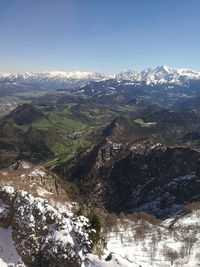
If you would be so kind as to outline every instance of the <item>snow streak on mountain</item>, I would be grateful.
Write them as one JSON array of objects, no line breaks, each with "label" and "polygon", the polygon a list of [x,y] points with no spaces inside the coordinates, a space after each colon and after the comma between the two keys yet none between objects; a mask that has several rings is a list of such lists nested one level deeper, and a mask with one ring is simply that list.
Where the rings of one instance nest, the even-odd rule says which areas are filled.
[{"label": "snow streak on mountain", "polygon": [[170,83],[183,84],[187,82],[189,80],[200,79],[200,72],[190,70],[186,69],[176,69],[165,66],[159,66],[156,68],[152,68],[146,69],[140,72],[133,70],[126,71],[120,73],[115,76],[116,78],[121,79],[136,81],[144,81],[148,84],[155,84]]},{"label": "snow streak on mountain", "polygon": [[112,79],[129,80],[133,82],[145,82],[148,84],[163,84],[168,83],[181,84],[185,84],[191,80],[200,80],[200,72],[190,70],[186,69],[176,69],[165,66],[159,66],[155,68],[149,68],[142,71],[130,70],[126,71],[113,75],[108,75],[103,73],[97,72],[82,72],[78,71],[72,72],[61,72],[57,71],[47,72],[41,72],[33,73],[29,72],[21,73],[16,73],[12,74],[8,73],[0,73],[0,82],[8,85],[12,84],[17,85],[25,84],[39,86],[43,88],[72,88],[84,85],[89,82],[94,81],[99,81],[107,79]]}]

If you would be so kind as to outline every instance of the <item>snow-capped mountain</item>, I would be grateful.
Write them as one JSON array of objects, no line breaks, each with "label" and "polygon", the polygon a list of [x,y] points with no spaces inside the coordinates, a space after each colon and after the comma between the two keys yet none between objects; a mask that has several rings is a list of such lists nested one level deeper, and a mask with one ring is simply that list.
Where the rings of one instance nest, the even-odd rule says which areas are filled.
[{"label": "snow-capped mountain", "polygon": [[37,86],[43,88],[51,88],[55,89],[64,88],[73,88],[84,85],[89,82],[94,81],[98,81],[103,80],[107,78],[103,73],[97,72],[79,72],[81,71],[69,72],[52,71],[50,72],[39,72],[33,73],[35,72],[16,73],[10,74],[12,73],[0,73],[0,82],[9,85],[13,84],[14,85],[26,85],[24,84]]},{"label": "snow-capped mountain", "polygon": [[119,73],[114,75],[110,75],[99,72],[82,72],[78,71],[72,72],[57,71],[43,72],[39,72],[11,73],[0,73],[0,82],[2,86],[15,86],[16,88],[24,86],[29,86],[40,89],[63,89],[74,88],[78,87],[83,86],[88,83],[94,81],[100,81],[110,79],[129,80],[133,82],[145,82],[148,84],[163,84],[168,83],[181,84],[185,84],[191,80],[200,80],[200,72],[194,71],[187,69],[178,69],[172,68],[165,66],[159,66],[155,68],[149,68],[142,71],[130,70]]},{"label": "snow-capped mountain", "polygon": [[133,70],[129,70],[124,72],[118,73],[120,74],[115,75],[115,78],[125,80],[138,81],[136,82],[144,81],[148,84],[162,84],[167,83],[184,84],[188,82],[190,80],[196,80],[200,79],[200,72],[194,71],[187,69],[177,69],[168,67],[164,65],[165,66],[159,66],[155,68],[149,68],[142,71],[141,72]]}]

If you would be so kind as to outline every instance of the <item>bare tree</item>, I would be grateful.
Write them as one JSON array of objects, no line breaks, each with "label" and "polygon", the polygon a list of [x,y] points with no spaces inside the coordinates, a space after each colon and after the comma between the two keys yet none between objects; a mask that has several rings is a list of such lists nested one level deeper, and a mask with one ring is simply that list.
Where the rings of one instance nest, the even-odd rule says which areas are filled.
[{"label": "bare tree", "polygon": [[168,260],[169,260],[171,264],[172,265],[173,265],[175,260],[178,259],[179,255],[177,251],[173,249],[166,246],[165,246],[163,250],[163,253],[167,261]]},{"label": "bare tree", "polygon": [[188,236],[185,238],[184,239],[185,244],[186,244],[188,255],[192,254],[191,253],[192,248],[194,244],[197,240],[195,233],[196,232],[192,232],[190,236]]}]

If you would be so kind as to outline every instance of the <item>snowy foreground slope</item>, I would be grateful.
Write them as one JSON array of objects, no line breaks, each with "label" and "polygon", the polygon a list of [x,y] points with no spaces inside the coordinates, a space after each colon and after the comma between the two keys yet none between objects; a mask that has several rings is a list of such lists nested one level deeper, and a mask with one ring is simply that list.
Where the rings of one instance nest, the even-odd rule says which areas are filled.
[{"label": "snowy foreground slope", "polygon": [[[34,168],[15,178],[21,179],[30,178],[32,182],[28,191],[20,190],[20,183],[13,184],[13,172],[9,173],[3,171],[0,182],[0,266],[8,266],[9,263],[17,264],[22,263],[27,266],[78,267],[120,267],[177,266],[200,266],[200,210],[194,210],[188,214],[182,215],[163,221],[159,221],[145,214],[139,214],[126,217],[111,217],[108,224],[102,225],[101,236],[101,241],[104,245],[96,256],[97,252],[92,245],[91,234],[95,234],[95,230],[91,226],[88,218],[77,214],[76,209],[76,203],[69,202],[55,196],[53,190],[48,190],[48,184],[52,185],[51,177],[41,168]],[[26,180],[23,180],[23,184],[26,188]],[[34,185],[38,189],[36,193],[34,190]],[[6,179],[2,180],[5,175]]]},{"label": "snowy foreground slope", "polygon": [[3,267],[7,267],[8,265],[8,263],[14,263],[16,264],[21,262],[21,259],[19,255],[13,242],[12,233],[13,229],[9,226],[7,229],[1,228],[0,229],[0,266]]},{"label": "snowy foreground slope", "polygon": [[[185,266],[189,267],[196,266],[200,266],[200,211],[195,211],[190,214],[177,218],[169,219],[157,225],[153,225],[150,223],[138,221],[138,222],[127,222],[122,226],[119,225],[119,228],[110,232],[107,237],[107,244],[105,252],[112,252],[129,261],[123,266],[140,266],[144,267],[153,266]],[[130,262],[134,265],[129,265]]]}]

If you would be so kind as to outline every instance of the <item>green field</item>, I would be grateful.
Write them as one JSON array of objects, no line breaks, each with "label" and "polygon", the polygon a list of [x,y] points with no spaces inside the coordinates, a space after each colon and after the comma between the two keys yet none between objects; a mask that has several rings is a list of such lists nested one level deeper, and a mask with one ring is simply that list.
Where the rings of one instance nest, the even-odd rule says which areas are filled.
[{"label": "green field", "polygon": [[156,122],[151,122],[147,123],[143,121],[145,120],[140,119],[136,119],[135,121],[134,119],[134,123],[135,123],[141,126],[142,127],[148,128],[153,126],[156,125]]}]

